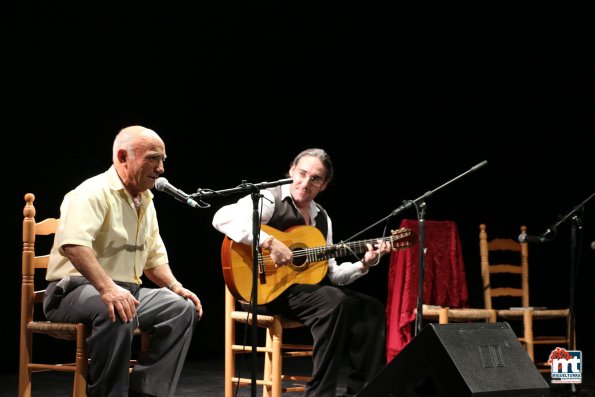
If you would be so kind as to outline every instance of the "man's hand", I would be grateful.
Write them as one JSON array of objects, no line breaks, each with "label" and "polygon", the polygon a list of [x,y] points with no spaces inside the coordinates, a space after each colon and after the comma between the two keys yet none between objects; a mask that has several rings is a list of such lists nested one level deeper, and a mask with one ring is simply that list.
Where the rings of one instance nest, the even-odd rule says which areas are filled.
[{"label": "man's hand", "polygon": [[390,252],[394,249],[392,244],[388,241],[384,241],[378,238],[376,245],[375,243],[376,249],[372,244],[368,243],[367,246],[368,250],[365,254],[363,259],[361,260],[362,264],[366,267],[371,267],[377,265],[381,257]]},{"label": "man's hand", "polygon": [[140,303],[129,291],[115,284],[114,283],[114,288],[107,289],[101,292],[101,298],[107,306],[109,316],[113,323],[116,321],[116,311],[122,322],[130,322],[136,315],[136,308]]},{"label": "man's hand", "polygon": [[293,260],[293,252],[282,242],[275,238],[272,238],[268,246],[270,253],[271,260],[274,262],[277,267],[285,265],[291,264]]},{"label": "man's hand", "polygon": [[200,300],[196,294],[191,291],[187,289],[180,283],[176,282],[171,289],[171,291],[185,298],[186,299],[190,299],[194,304],[196,308],[199,320],[202,318],[203,313],[203,309]]}]

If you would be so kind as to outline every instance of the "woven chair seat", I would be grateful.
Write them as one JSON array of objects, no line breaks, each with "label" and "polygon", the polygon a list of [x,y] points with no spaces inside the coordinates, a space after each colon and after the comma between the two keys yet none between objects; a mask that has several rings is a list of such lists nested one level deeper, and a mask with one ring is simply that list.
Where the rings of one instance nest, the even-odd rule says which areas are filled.
[{"label": "woven chair seat", "polygon": [[[560,317],[569,316],[569,309],[532,309],[532,315],[533,319],[539,319],[537,320],[560,318]],[[503,309],[501,310],[497,310],[497,314],[499,318],[507,320],[520,320],[523,316],[523,309]]]},{"label": "woven chair seat", "polygon": [[449,309],[448,315],[450,320],[459,320],[463,321],[468,320],[489,320],[492,316],[493,310],[474,308],[458,308],[456,309]]},{"label": "woven chair seat", "polygon": [[452,308],[423,304],[423,316],[425,319],[435,321],[440,319],[441,312],[445,311],[444,315],[446,315],[448,321],[459,322],[484,320],[488,321],[496,319],[493,310],[477,308]]},{"label": "woven chair seat", "polygon": [[[59,323],[47,321],[35,321],[27,323],[27,329],[35,333],[48,335],[59,339],[68,340],[76,340],[76,330],[77,324],[73,323]],[[138,336],[142,334],[142,331],[138,328],[134,331],[134,335]]]},{"label": "woven chair seat", "polygon": [[[423,312],[423,317],[429,320],[435,321],[439,318],[441,310],[443,310],[442,306],[430,305],[424,304],[422,308]],[[415,309],[413,313],[417,313],[417,309]]]},{"label": "woven chair seat", "polygon": [[[242,323],[252,325],[252,313],[247,312],[243,311],[235,311],[231,313],[231,318],[236,321]],[[303,327],[303,324],[298,321],[292,320],[284,317],[280,317],[281,324],[283,328],[296,328]],[[274,320],[274,316],[269,315],[257,314],[257,320],[260,325],[265,327],[273,325]]]},{"label": "woven chair seat", "polygon": [[33,332],[41,334],[45,334],[57,338],[67,340],[76,340],[76,330],[77,324],[73,323],[57,323],[46,321],[34,321],[27,324],[27,329]]}]

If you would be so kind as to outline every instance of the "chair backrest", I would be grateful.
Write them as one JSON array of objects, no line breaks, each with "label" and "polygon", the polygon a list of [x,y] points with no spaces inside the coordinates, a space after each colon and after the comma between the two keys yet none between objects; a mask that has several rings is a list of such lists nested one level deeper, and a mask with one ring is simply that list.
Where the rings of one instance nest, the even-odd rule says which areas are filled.
[{"label": "chair backrest", "polygon": [[[85,342],[87,331],[83,324],[61,323],[52,323],[44,319],[42,306],[45,289],[41,289],[41,285],[45,286],[45,269],[47,269],[53,237],[58,227],[59,219],[55,218],[48,218],[36,223],[36,210],[33,204],[36,195],[28,192],[25,197],[24,217],[22,231],[23,246],[22,251],[22,264],[20,334],[19,363],[19,397],[30,397],[32,392],[32,372],[37,371],[65,371],[74,373],[73,396],[86,396],[86,379],[88,360],[86,353]],[[76,341],[76,349],[73,353],[74,360],[67,363],[34,362],[33,345],[33,333],[43,334],[56,338],[67,340]],[[48,254],[39,254],[36,243],[39,236],[48,236],[43,245],[44,249]]]},{"label": "chair backrest", "polygon": [[[496,298],[501,302],[506,302],[507,306],[515,305],[519,307],[529,307],[528,244],[519,242],[511,238],[496,238],[489,241],[485,223],[481,224],[479,237],[480,243],[481,272],[483,283],[485,309],[503,308],[505,303],[499,304],[495,302]],[[521,233],[526,233],[526,227],[521,225]]]},{"label": "chair backrest", "polygon": [[22,270],[21,307],[21,341],[27,328],[27,324],[34,320],[34,304],[41,304],[43,300],[44,289],[35,290],[36,271],[47,269],[49,256],[49,248],[47,249],[48,254],[39,254],[36,250],[36,241],[38,236],[50,236],[47,242],[50,247],[60,219],[54,218],[47,218],[39,222],[35,221],[36,210],[33,204],[35,197],[32,193],[26,193],[25,198],[26,204],[23,211],[23,233]]}]

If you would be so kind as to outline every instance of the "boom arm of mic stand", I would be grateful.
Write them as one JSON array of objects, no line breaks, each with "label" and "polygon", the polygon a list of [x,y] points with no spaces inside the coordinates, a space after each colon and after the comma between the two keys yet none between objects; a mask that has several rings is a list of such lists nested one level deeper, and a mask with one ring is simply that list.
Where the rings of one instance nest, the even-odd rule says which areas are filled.
[{"label": "boom arm of mic stand", "polygon": [[550,231],[554,231],[555,232],[557,227],[561,224],[563,223],[579,210],[584,207],[585,204],[591,199],[595,196],[595,193],[593,193],[582,202],[575,207],[568,213],[560,218],[559,220],[549,227],[543,235],[544,236],[546,236]]},{"label": "boom arm of mic stand", "polygon": [[262,189],[291,183],[294,181],[290,178],[269,182],[263,182],[254,184],[244,181],[238,186],[234,188],[218,190],[217,191],[210,189],[203,189],[199,188],[196,193],[189,194],[189,197],[195,199],[204,199],[209,198],[215,196],[227,196],[238,193],[244,193],[257,192]]},{"label": "boom arm of mic stand", "polygon": [[214,196],[227,196],[238,193],[248,193],[271,187],[292,183],[294,181],[290,178],[269,182],[263,182],[254,184],[244,181],[238,186],[234,188],[218,190],[217,191],[210,189],[203,189],[199,188],[196,193],[190,194],[189,197],[202,199],[207,198]]}]

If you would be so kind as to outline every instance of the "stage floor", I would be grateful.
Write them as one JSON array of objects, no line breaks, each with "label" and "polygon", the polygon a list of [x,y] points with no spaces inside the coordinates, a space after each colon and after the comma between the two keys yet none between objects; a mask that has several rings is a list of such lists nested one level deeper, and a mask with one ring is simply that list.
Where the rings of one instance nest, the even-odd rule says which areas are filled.
[{"label": "stage floor", "polygon": [[[188,360],[182,372],[175,397],[187,396],[206,397],[223,397],[224,390],[223,386],[224,362],[222,357],[207,357]],[[71,374],[50,372],[35,373],[34,386],[32,392],[32,397],[71,397]],[[550,397],[563,397],[570,396],[595,397],[595,374],[593,370],[595,362],[585,362],[583,373],[583,382],[577,385],[574,395],[568,385],[550,385]],[[16,373],[11,375],[0,375],[0,397],[17,397],[18,379]],[[308,358],[287,359],[287,364],[296,373],[303,373],[307,374],[311,365]],[[237,397],[250,397],[252,393],[251,386],[238,388]],[[337,395],[344,391],[344,378],[347,371],[343,370]],[[248,360],[245,364],[245,370],[242,376],[250,378],[251,374],[248,365]],[[550,375],[544,373],[544,379],[549,383]],[[262,391],[258,386],[256,395],[261,397]],[[288,395],[298,395],[295,393],[288,393]]]}]

